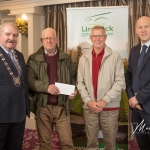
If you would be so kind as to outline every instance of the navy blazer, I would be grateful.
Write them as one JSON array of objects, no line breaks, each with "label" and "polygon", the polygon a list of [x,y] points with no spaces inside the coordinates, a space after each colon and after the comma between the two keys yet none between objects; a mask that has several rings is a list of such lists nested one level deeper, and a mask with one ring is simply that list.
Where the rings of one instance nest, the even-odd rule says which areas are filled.
[{"label": "navy blazer", "polygon": [[[140,89],[137,94],[136,97],[138,101],[145,110],[146,112],[150,114],[150,47],[149,47],[147,52],[144,57],[143,61],[141,65],[139,79],[139,89]],[[126,90],[128,98],[129,99],[135,95],[132,89],[132,84],[135,76],[136,68],[138,60],[140,53],[141,48],[141,44],[139,44],[131,49],[129,57],[129,63],[128,68],[125,75],[126,85]]]},{"label": "navy blazer", "polygon": [[[24,120],[27,114],[29,116],[30,111],[29,110],[29,100],[28,83],[28,79],[27,70],[24,59],[23,54],[16,50],[15,51],[18,57],[19,63],[21,70],[21,85],[18,87],[15,86],[12,77],[8,71],[1,58],[0,59],[0,112],[1,116],[0,119],[0,123],[5,123],[20,122]],[[2,48],[0,45],[0,50],[6,60],[14,75],[17,76],[18,74],[17,70],[10,58]]]}]

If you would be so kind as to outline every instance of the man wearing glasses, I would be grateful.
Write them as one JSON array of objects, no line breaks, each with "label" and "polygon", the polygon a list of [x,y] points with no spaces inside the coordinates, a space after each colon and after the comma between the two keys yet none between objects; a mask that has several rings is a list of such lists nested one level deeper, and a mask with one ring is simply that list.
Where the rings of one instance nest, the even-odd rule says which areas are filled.
[{"label": "man wearing glasses", "polygon": [[59,137],[62,150],[74,150],[72,139],[71,129],[70,124],[70,118],[69,114],[71,109],[71,101],[76,95],[76,91],[69,95],[65,95],[59,94],[59,90],[55,83],[56,82],[64,83],[69,84],[75,85],[76,81],[76,70],[74,65],[70,57],[59,48],[56,44],[58,43],[58,39],[56,36],[56,31],[51,28],[47,28],[43,30],[41,39],[42,45],[39,50],[30,56],[27,63],[28,71],[28,76],[29,88],[35,93],[31,101],[31,110],[36,116],[36,121],[39,140],[39,150],[52,150],[51,145],[51,135],[54,124]]},{"label": "man wearing glasses", "polygon": [[87,150],[97,150],[98,146],[98,138],[99,130],[102,130],[105,146],[105,150],[115,150],[116,140],[116,135],[118,128],[118,117],[121,97],[121,93],[125,88],[124,69],[122,60],[120,55],[115,51],[111,50],[105,43],[107,36],[104,27],[100,26],[94,26],[91,30],[90,38],[93,45],[92,49],[81,56],[79,61],[77,81],[77,87],[84,103],[83,107],[84,109],[85,128],[87,137]]}]

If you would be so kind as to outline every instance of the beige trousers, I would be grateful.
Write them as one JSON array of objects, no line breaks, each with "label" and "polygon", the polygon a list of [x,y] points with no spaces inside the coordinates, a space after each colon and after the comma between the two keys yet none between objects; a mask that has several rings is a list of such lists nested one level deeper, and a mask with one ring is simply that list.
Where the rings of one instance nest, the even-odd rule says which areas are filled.
[{"label": "beige trousers", "polygon": [[70,122],[70,116],[66,116],[66,114],[64,108],[60,106],[48,105],[45,106],[47,107],[42,107],[40,111],[40,113],[36,120],[38,136],[39,138],[40,150],[52,150],[51,146],[51,138],[52,129],[53,124],[55,124],[56,132],[57,130],[58,134],[60,141],[61,146],[61,150],[74,150],[72,139],[72,136]]},{"label": "beige trousers", "polygon": [[84,109],[84,111],[85,127],[87,138],[87,150],[97,150],[98,148],[98,138],[99,130],[101,130],[103,134],[103,138],[105,146],[105,150],[115,150],[116,142],[116,136],[118,129],[118,118],[119,112],[118,110],[112,111],[102,111],[101,113],[97,114],[92,113],[89,109]]}]

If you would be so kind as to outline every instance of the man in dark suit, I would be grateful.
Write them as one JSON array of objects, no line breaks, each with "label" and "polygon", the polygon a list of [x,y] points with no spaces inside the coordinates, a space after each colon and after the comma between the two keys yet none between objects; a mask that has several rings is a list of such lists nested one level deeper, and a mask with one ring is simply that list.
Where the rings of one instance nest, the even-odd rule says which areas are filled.
[{"label": "man in dark suit", "polygon": [[14,23],[8,22],[0,26],[0,150],[4,150],[4,146],[6,150],[22,150],[22,144],[24,132],[26,115],[30,116],[29,115],[29,97],[28,90],[27,71],[23,55],[19,51],[15,50],[15,49],[18,39],[19,32],[17,27]]},{"label": "man in dark suit", "polygon": [[150,18],[145,16],[144,16],[140,18],[139,18],[136,24],[136,33],[140,39],[141,43],[132,48],[130,52],[129,59],[129,64],[128,68],[126,72],[126,89],[129,101],[129,104],[132,110],[132,124],[134,129],[132,133],[136,135],[136,137],[140,150],[150,150]]}]

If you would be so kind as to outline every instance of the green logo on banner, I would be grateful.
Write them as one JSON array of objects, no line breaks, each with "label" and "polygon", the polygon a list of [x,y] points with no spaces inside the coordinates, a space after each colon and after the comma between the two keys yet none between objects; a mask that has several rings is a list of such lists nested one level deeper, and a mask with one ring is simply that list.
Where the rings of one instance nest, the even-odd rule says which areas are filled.
[{"label": "green logo on banner", "polygon": [[[81,26],[81,33],[82,31],[81,36],[84,37],[85,37],[90,35],[90,31],[93,26],[98,25],[104,26],[105,30],[106,30],[107,36],[112,36],[113,34],[114,29],[113,28],[111,25],[106,25],[105,20],[109,20],[108,19],[105,15],[107,15],[111,13],[112,12],[108,12],[106,13],[98,14],[90,16],[85,18],[85,22],[86,21],[90,22],[90,24],[85,26]],[[103,21],[101,22],[98,21]]]},{"label": "green logo on banner", "polygon": [[[110,14],[111,12],[108,12],[109,13],[97,14],[98,15],[90,16],[90,17],[88,17],[85,19],[86,21],[97,21],[101,19],[108,19],[106,17],[104,17],[101,15]],[[101,16],[102,16],[102,17]]]}]

